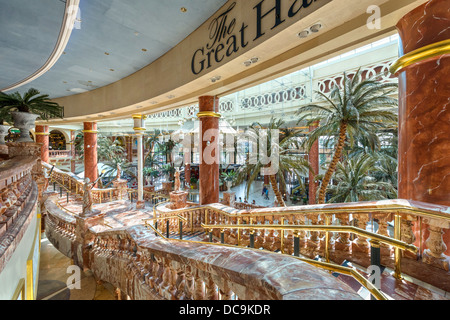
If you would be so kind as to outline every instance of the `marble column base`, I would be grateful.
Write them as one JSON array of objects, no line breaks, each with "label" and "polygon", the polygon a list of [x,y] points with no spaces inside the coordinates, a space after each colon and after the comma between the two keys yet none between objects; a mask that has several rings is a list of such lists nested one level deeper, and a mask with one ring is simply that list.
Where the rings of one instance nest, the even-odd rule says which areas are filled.
[{"label": "marble column base", "polygon": [[224,192],[223,195],[223,200],[225,205],[232,207],[234,207],[235,201],[235,192]]},{"label": "marble column base", "polygon": [[140,200],[136,202],[136,209],[144,209],[145,207],[145,200]]},{"label": "marble column base", "polygon": [[176,192],[170,192],[170,200],[171,202],[170,209],[176,210],[174,209],[179,209],[187,207],[187,200],[188,192],[184,191],[178,191]]},{"label": "marble column base", "polygon": [[76,252],[74,255],[74,263],[85,270],[89,269],[89,243],[93,240],[93,236],[89,230],[90,227],[104,223],[105,213],[95,209],[91,212],[84,216],[75,216],[76,220],[76,224],[75,239],[73,246]]},{"label": "marble column base", "polygon": [[118,199],[121,200],[128,200],[127,185],[127,180],[124,180],[121,179],[113,181],[113,186],[118,192]]},{"label": "marble column base", "polygon": [[7,155],[8,153],[8,146],[6,145],[1,145],[0,143],[0,155]]},{"label": "marble column base", "polygon": [[445,257],[439,257],[439,258],[432,255],[429,249],[426,249],[423,254],[422,259],[423,262],[435,267],[448,271],[450,270],[450,262],[448,258],[449,257],[443,256]]},{"label": "marble column base", "polygon": [[162,182],[163,190],[165,194],[169,194],[172,190],[172,186],[173,182]]}]

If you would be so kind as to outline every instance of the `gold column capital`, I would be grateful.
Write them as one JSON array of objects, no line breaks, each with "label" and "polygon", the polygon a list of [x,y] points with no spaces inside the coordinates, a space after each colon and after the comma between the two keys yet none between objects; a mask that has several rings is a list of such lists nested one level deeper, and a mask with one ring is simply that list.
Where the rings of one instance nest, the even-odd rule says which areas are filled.
[{"label": "gold column capital", "polygon": [[204,117],[213,117],[220,118],[221,116],[220,114],[212,111],[204,111],[197,113],[197,117],[199,118]]},{"label": "gold column capital", "polygon": [[395,74],[407,67],[411,65],[434,57],[439,56],[450,53],[450,39],[442,41],[428,45],[410,52],[401,57],[392,64],[389,70],[393,74]]}]

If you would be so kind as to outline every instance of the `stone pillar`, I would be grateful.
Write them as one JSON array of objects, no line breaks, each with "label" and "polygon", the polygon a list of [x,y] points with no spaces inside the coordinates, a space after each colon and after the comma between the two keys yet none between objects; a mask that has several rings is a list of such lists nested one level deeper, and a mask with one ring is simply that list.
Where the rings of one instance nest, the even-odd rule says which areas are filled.
[{"label": "stone pillar", "polygon": [[43,162],[49,163],[49,127],[44,125],[36,125],[35,128],[36,143],[41,144],[42,144],[40,157]]},{"label": "stone pillar", "polygon": [[143,171],[143,134],[145,130],[144,117],[146,117],[141,115],[137,114],[132,116],[134,121],[134,126],[133,130],[136,132],[137,146],[138,155],[137,153],[138,163],[137,181],[138,185],[138,196],[136,206],[137,209],[143,209],[145,206],[145,201],[143,197],[143,188],[144,184]]},{"label": "stone pillar", "polygon": [[133,138],[132,136],[126,136],[125,139],[126,147],[127,161],[131,163],[133,160],[133,152],[132,148]]},{"label": "stone pillar", "polygon": [[[309,161],[311,168],[315,172],[309,171],[309,195],[308,193],[309,200],[309,204],[316,204],[316,195],[318,184],[315,180],[315,176],[319,173],[319,143],[317,139],[312,146],[309,152]],[[309,128],[309,132],[313,131],[318,127],[318,123],[313,123]]]},{"label": "stone pillar", "polygon": [[[391,72],[396,74],[399,79],[399,166],[398,193],[400,198],[450,206],[450,156],[450,111],[448,98],[450,94],[450,89],[448,76],[450,72],[450,55],[449,48],[450,30],[448,26],[448,2],[440,0],[430,0],[407,14],[398,22],[397,27],[401,40],[401,44],[399,49],[400,59],[392,65]],[[428,247],[430,255],[427,262],[448,269],[448,264],[440,253],[438,258],[436,252],[443,250],[446,254],[450,254],[449,249],[442,246],[438,249]],[[450,231],[441,229],[443,242],[450,242]],[[438,227],[434,225],[429,228],[434,235],[434,239],[440,239]],[[427,245],[435,245],[438,241],[428,241]]]},{"label": "stone pillar", "polygon": [[98,177],[97,156],[97,122],[84,122],[84,128],[83,132],[84,136],[84,162],[85,178],[89,178],[91,182],[96,181]]},{"label": "stone pillar", "polygon": [[76,160],[75,141],[75,130],[70,130],[70,137],[71,153],[70,157],[71,167],[71,172],[74,173],[75,173],[76,165]]},{"label": "stone pillar", "polygon": [[[400,49],[400,55],[398,75],[399,81],[399,198],[408,199],[450,206],[450,174],[450,163],[449,159],[450,149],[450,109],[448,105],[448,98],[450,94],[450,89],[448,77],[450,73],[450,51],[445,55],[430,56],[415,62],[411,61],[413,50],[424,49],[429,45],[435,45],[442,41],[450,39],[450,30],[448,26],[448,3],[440,0],[432,0],[410,12],[400,20],[397,26],[402,42]],[[415,28],[410,27],[417,24]]]},{"label": "stone pillar", "polygon": [[190,186],[191,167],[191,165],[189,164],[185,164],[185,186]]},{"label": "stone pillar", "polygon": [[199,170],[199,185],[200,205],[202,205],[219,202],[219,121],[220,115],[216,111],[219,105],[219,99],[212,96],[203,96],[199,98],[199,112],[197,115],[200,121],[200,142],[201,148]]},{"label": "stone pillar", "polygon": [[235,192],[232,192],[228,191],[223,193],[223,203],[228,206],[230,207],[234,207],[235,203]]}]

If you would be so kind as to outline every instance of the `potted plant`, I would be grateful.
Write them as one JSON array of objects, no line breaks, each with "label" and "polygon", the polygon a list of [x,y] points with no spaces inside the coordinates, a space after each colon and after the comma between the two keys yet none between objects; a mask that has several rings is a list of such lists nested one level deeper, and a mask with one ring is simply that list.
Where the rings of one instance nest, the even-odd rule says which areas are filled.
[{"label": "potted plant", "polygon": [[63,107],[49,99],[49,95],[41,94],[37,89],[31,88],[22,95],[18,92],[8,94],[1,92],[0,95],[0,105],[2,108],[3,112],[9,112],[14,122],[14,127],[18,128],[21,132],[18,142],[33,142],[29,135],[29,130],[34,127],[35,122],[37,118],[44,120],[57,117],[63,118]]},{"label": "potted plant", "polygon": [[230,171],[228,172],[222,172],[221,176],[224,181],[226,182],[227,186],[227,190],[230,191],[232,186],[232,184],[236,176],[236,172],[234,171]]},{"label": "potted plant", "polygon": [[171,175],[175,173],[175,169],[172,165],[168,164],[167,164],[162,166],[162,172],[166,178],[167,181],[171,181],[170,180]]},{"label": "potted plant", "polygon": [[150,185],[154,186],[153,185],[153,182],[155,178],[157,178],[160,174],[158,170],[154,168],[149,167],[145,167],[147,168],[144,168],[143,173],[145,177],[150,179]]},{"label": "potted plant", "polygon": [[0,145],[5,145],[5,136],[9,135],[8,134],[8,131],[11,126],[7,124],[12,122],[12,118],[10,114],[7,110],[6,108],[2,108],[1,104],[0,106]]},{"label": "potted plant", "polygon": [[195,177],[191,177],[190,180],[191,189],[197,189],[197,185],[198,179]]}]

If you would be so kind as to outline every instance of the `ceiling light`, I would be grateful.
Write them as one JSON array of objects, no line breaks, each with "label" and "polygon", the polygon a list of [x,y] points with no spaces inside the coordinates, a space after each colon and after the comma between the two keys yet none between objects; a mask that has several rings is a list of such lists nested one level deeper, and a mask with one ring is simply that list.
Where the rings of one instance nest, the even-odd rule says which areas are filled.
[{"label": "ceiling light", "polygon": [[259,61],[259,58],[258,57],[254,57],[250,59],[251,63],[255,63]]},{"label": "ceiling light", "polygon": [[114,71],[116,70],[113,69],[108,69],[113,72]]},{"label": "ceiling light", "polygon": [[151,101],[153,102],[149,102],[152,104],[154,104],[152,105],[159,103],[156,101]]},{"label": "ceiling light", "polygon": [[148,50],[144,48],[140,50],[144,51],[142,52],[146,52]]},{"label": "ceiling light", "polygon": [[221,79],[221,76],[216,76],[210,79],[212,83],[213,81],[213,83]]},{"label": "ceiling light", "polygon": [[175,97],[174,95],[168,95],[167,98],[171,99]]},{"label": "ceiling light", "polygon": [[301,31],[299,34],[298,32],[298,37],[301,38],[306,38],[310,33],[310,31],[308,30],[305,30]]},{"label": "ceiling light", "polygon": [[181,7],[180,11],[181,9],[181,12],[185,13],[183,12],[187,12],[187,9],[185,7]]},{"label": "ceiling light", "polygon": [[317,31],[318,33],[321,28],[322,28],[322,24],[321,23],[317,23],[313,25],[310,28],[311,32],[316,33]]},{"label": "ceiling light", "polygon": [[246,62],[245,60],[243,64],[247,67],[251,65],[253,63],[249,60],[246,60]]}]

